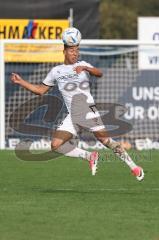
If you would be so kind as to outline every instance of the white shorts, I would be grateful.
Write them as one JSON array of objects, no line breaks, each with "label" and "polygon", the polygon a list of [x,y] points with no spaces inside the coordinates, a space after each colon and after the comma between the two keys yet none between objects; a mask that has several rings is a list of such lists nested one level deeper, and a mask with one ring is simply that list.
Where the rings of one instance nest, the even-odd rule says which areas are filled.
[{"label": "white shorts", "polygon": [[105,129],[105,127],[101,119],[100,115],[95,106],[90,106],[89,111],[84,119],[84,116],[83,118],[81,113],[74,116],[73,115],[72,117],[70,112],[63,121],[57,128],[56,130],[65,131],[72,133],[75,136],[77,136],[80,128],[85,128],[90,130],[88,131],[95,132],[104,129]]}]

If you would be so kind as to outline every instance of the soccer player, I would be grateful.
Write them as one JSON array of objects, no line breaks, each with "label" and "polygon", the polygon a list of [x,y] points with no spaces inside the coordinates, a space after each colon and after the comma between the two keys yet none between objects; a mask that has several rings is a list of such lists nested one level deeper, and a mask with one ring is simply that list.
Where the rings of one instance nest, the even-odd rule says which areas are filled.
[{"label": "soccer player", "polygon": [[55,132],[52,140],[51,145],[52,150],[61,152],[67,156],[76,157],[81,157],[89,161],[90,168],[92,172],[92,176],[96,174],[98,159],[98,152],[91,152],[81,149],[77,147],[70,151],[66,151],[65,146],[70,139],[78,134],[78,129],[82,126],[89,128],[89,129],[102,144],[112,150],[121,160],[125,162],[139,181],[141,181],[144,177],[144,172],[141,167],[136,165],[126,151],[125,151],[120,144],[109,137],[107,137],[107,131],[100,118],[97,110],[95,106],[94,100],[90,92],[90,88],[89,84],[90,76],[101,77],[102,75],[101,70],[84,61],[78,61],[79,55],[79,46],[68,46],[64,45],[64,63],[60,65],[53,67],[41,84],[32,84],[25,80],[19,75],[16,73],[12,73],[11,78],[12,82],[19,85],[28,90],[38,95],[42,95],[46,93],[50,88],[54,86],[55,82],[57,83],[59,89],[62,94],[65,103],[68,110],[68,114],[62,123],[57,128]]}]

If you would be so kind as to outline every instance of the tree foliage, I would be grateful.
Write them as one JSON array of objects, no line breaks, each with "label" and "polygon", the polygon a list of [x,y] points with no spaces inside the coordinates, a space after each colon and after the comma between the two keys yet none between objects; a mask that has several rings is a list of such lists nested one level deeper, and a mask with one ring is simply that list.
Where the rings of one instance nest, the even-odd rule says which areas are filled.
[{"label": "tree foliage", "polygon": [[137,18],[140,16],[158,16],[159,8],[159,0],[148,0],[144,1],[138,0],[102,0],[100,6],[100,34],[101,38],[108,39],[136,39],[137,37]]}]

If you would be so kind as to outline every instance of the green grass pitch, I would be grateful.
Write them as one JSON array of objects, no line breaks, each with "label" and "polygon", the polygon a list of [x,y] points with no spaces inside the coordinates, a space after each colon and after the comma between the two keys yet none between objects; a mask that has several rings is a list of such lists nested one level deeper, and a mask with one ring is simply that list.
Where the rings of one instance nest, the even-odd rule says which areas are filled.
[{"label": "green grass pitch", "polygon": [[143,182],[139,182],[130,174],[130,170],[119,159],[114,159],[113,155],[109,154],[105,157],[103,152],[98,171],[97,176],[91,176],[87,162],[80,159],[65,157],[46,162],[28,162],[17,159],[13,151],[0,151],[0,239],[3,240],[142,240],[159,240],[159,151],[130,152],[130,155],[134,157],[138,164],[144,167],[145,173],[145,178]]}]

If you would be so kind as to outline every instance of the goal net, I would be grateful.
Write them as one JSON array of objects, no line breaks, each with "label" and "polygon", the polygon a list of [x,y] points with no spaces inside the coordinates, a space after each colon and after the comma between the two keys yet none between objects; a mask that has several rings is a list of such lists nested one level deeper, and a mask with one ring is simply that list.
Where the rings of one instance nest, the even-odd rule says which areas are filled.
[{"label": "goal net", "polygon": [[[110,134],[113,128],[118,129],[113,136],[119,140],[129,142],[135,147],[142,148],[142,144],[158,142],[159,130],[159,109],[158,105],[159,97],[159,88],[158,84],[159,74],[159,57],[154,55],[154,48],[150,45],[140,47],[137,41],[102,41],[88,41],[84,40],[80,47],[80,58],[101,69],[104,75],[100,78],[92,78],[91,83],[92,93],[97,104],[103,108],[99,110],[105,111],[108,115],[108,119],[106,116],[105,124]],[[62,46],[60,42],[48,42],[44,41],[38,42],[26,40],[24,42],[16,43],[15,41],[5,42],[1,45],[1,103],[1,148],[12,148],[22,139],[29,139],[38,145],[40,140],[43,139],[40,146],[43,148],[51,137],[52,132],[65,116],[67,111],[60,93],[57,87],[52,88],[46,96],[36,96],[28,91],[10,82],[10,74],[13,72],[20,74],[23,78],[34,84],[40,84],[52,67],[62,63],[63,59],[62,50]],[[117,119],[115,126],[112,126],[114,121],[109,120],[112,117]],[[109,114],[113,108],[115,109],[114,115]],[[146,53],[149,63],[144,59]],[[120,106],[119,113],[115,111]],[[2,116],[5,110],[5,118]]]}]

